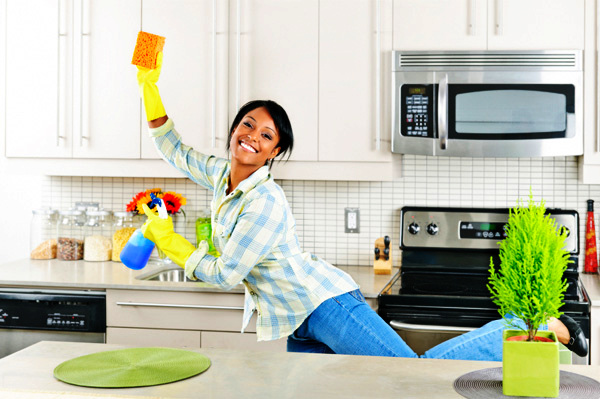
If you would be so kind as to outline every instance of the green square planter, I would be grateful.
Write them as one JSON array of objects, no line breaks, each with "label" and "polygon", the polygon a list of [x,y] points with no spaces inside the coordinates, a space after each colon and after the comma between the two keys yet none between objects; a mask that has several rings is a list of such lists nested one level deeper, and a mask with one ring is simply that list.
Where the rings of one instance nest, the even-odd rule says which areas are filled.
[{"label": "green square planter", "polygon": [[503,395],[515,396],[559,397],[559,347],[555,333],[551,331],[538,331],[537,336],[550,338],[554,342],[506,341],[508,337],[523,335],[523,331],[517,330],[504,330],[503,335]]}]

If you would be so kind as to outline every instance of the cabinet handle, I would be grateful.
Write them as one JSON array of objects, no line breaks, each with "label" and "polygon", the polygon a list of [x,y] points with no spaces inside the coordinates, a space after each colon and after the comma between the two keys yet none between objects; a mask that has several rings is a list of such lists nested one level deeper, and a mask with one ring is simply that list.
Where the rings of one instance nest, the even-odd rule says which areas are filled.
[{"label": "cabinet handle", "polygon": [[449,75],[445,74],[439,82],[438,97],[438,134],[440,141],[440,150],[447,150],[448,136],[448,76]]},{"label": "cabinet handle", "polygon": [[451,332],[464,333],[475,330],[475,328],[469,327],[440,326],[438,325],[426,325],[405,323],[393,320],[389,323],[395,330],[429,332]]},{"label": "cabinet handle", "polygon": [[89,139],[89,135],[83,133],[89,131],[87,122],[84,130],[84,121],[88,121],[88,108],[87,104],[89,100],[89,89],[88,85],[89,79],[89,54],[87,53],[89,50],[90,27],[89,20],[89,0],[81,0],[81,27],[80,58],[80,88],[79,113],[80,117],[79,136],[79,143],[80,147],[83,146],[83,139]]},{"label": "cabinet handle", "polygon": [[375,100],[376,106],[375,116],[376,128],[376,151],[380,151],[381,147],[381,84],[382,86],[381,77],[381,0],[377,0],[376,5],[376,23],[377,27],[376,34],[376,44],[375,49],[376,53],[375,57],[376,63],[376,96]]},{"label": "cabinet handle", "polygon": [[237,0],[236,3],[237,12],[236,19],[236,68],[236,113],[240,108],[241,84],[241,0]]},{"label": "cabinet handle", "polygon": [[216,93],[217,69],[217,24],[217,0],[213,0],[212,11],[212,74],[213,76],[211,88],[212,90],[212,127],[211,144],[213,149],[216,148],[216,102],[217,98]]},{"label": "cabinet handle", "polygon": [[60,133],[66,130],[65,121],[65,113],[66,109],[65,92],[66,72],[65,74],[66,62],[63,67],[60,62],[63,61],[63,50],[66,46],[68,33],[67,26],[67,18],[65,8],[63,5],[63,0],[58,0],[58,38],[57,79],[58,83],[57,98],[57,120],[56,143],[56,147],[60,146],[60,140],[66,137]]},{"label": "cabinet handle", "polygon": [[503,0],[496,0],[496,4],[495,2],[496,8],[496,25],[495,27],[496,31],[496,35],[503,35]]},{"label": "cabinet handle", "polygon": [[477,0],[469,0],[469,7],[468,28],[468,35],[473,36],[477,35],[476,34],[476,4]]},{"label": "cabinet handle", "polygon": [[181,308],[204,309],[232,310],[244,310],[244,307],[234,306],[227,306],[205,305],[200,305],[178,304],[150,303],[136,302],[116,302],[116,305],[120,306],[143,307],[152,307],[175,308]]}]

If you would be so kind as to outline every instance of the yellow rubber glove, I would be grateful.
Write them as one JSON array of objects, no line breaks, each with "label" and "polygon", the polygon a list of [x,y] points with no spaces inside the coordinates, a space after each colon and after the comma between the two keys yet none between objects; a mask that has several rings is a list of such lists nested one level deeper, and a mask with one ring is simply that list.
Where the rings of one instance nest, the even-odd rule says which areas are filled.
[{"label": "yellow rubber glove", "polygon": [[166,219],[162,219],[145,204],[142,205],[145,214],[147,215],[148,219],[141,228],[144,237],[155,243],[157,247],[163,251],[170,259],[180,267],[185,268],[185,263],[190,256],[196,249],[193,245],[182,236],[174,232],[172,219],[170,216]]},{"label": "yellow rubber glove", "polygon": [[140,94],[144,104],[147,120],[150,121],[166,115],[166,112],[162,103],[157,85],[161,70],[163,54],[160,51],[157,55],[156,67],[153,69],[137,66],[138,69],[137,78],[140,90]]}]

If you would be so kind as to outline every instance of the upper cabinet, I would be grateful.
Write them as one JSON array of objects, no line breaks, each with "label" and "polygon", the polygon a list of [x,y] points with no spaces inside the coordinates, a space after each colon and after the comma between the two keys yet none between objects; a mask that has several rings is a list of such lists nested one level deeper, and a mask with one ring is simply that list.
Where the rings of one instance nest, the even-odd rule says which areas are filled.
[{"label": "upper cabinet", "polygon": [[135,40],[140,23],[140,1],[104,0],[100,2],[82,1],[7,0],[6,6],[6,155],[10,157],[79,158],[138,158],[140,154],[139,143],[139,95],[129,63],[131,56],[131,40]]},{"label": "upper cabinet", "polygon": [[394,0],[394,22],[393,45],[395,50],[530,50],[557,49],[584,49],[584,21],[585,0],[566,1],[562,0],[472,0],[449,1],[440,0]]},{"label": "upper cabinet", "polygon": [[360,0],[321,0],[320,5],[319,69],[319,160],[350,162],[354,161],[371,162],[390,162],[392,157],[390,141],[391,135],[391,121],[388,97],[391,75],[389,54],[391,50],[391,0],[366,1]]},{"label": "upper cabinet", "polygon": [[[162,36],[166,38],[163,53],[163,64],[158,85],[163,103],[168,116],[173,119],[176,129],[183,137],[185,143],[204,153],[220,156],[225,156],[228,126],[227,113],[228,23],[227,19],[229,10],[227,3],[209,0],[144,0],[142,4],[142,30]],[[141,143],[142,159],[160,158],[152,142],[147,136],[147,125],[145,113],[141,114],[142,138]],[[131,53],[134,43],[129,43]]]},{"label": "upper cabinet", "polygon": [[284,108],[290,119],[295,139],[291,161],[318,161],[319,128],[318,123],[319,91],[319,0],[235,0],[230,2],[230,61],[229,120],[232,121],[241,106],[251,100],[273,100]]}]

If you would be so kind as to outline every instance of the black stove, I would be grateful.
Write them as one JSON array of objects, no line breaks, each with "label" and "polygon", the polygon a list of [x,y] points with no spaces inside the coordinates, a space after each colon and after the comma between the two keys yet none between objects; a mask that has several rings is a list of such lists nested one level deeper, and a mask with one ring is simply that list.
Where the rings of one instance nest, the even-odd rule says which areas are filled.
[{"label": "black stove", "polygon": [[[487,287],[490,263],[490,257],[494,258],[494,266],[499,267],[499,243],[505,236],[504,227],[508,219],[509,209],[499,208],[460,208],[404,207],[401,211],[400,247],[401,252],[401,271],[390,283],[379,297],[379,313],[386,322],[431,326],[447,326],[461,328],[476,328],[500,317],[497,306],[492,301]],[[564,275],[568,285],[563,306],[560,310],[577,320],[588,338],[590,330],[590,304],[587,294],[579,282],[578,264],[579,256],[579,215],[575,210],[547,209],[548,214],[569,231],[565,247],[570,254],[571,261]]]}]

